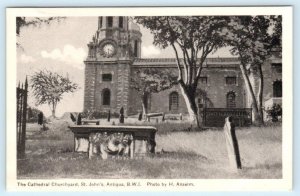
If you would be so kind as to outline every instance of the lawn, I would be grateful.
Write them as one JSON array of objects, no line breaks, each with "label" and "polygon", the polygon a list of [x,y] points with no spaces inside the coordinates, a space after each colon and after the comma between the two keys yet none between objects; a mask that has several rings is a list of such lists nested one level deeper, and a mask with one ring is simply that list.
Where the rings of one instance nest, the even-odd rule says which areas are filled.
[{"label": "lawn", "polygon": [[156,126],[158,130],[156,137],[156,153],[154,156],[129,160],[114,159],[102,160],[100,158],[88,159],[86,153],[73,153],[73,134],[67,127],[71,122],[63,120],[53,120],[52,123],[48,124],[49,130],[45,131],[41,131],[39,126],[35,124],[27,124],[26,159],[18,160],[18,167],[17,171],[18,179],[44,179],[67,178],[93,178],[97,179],[106,178],[170,178],[174,179],[179,178],[201,179],[234,178],[249,178],[253,179],[272,178],[282,178],[282,130],[280,125],[275,126],[243,128],[237,128],[236,133],[239,143],[242,165],[243,169],[237,172],[233,172],[229,170],[224,135],[222,129],[213,129],[201,131],[196,131],[186,123],[178,122],[166,122],[162,123],[148,122],[145,124]]}]

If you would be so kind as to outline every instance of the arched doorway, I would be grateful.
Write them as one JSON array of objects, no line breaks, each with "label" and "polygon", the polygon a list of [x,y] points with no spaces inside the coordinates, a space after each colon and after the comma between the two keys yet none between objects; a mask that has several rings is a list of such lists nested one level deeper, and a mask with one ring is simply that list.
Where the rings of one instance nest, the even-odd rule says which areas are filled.
[{"label": "arched doorway", "polygon": [[102,94],[102,105],[104,105],[109,106],[110,104],[111,94],[109,89],[103,89]]}]

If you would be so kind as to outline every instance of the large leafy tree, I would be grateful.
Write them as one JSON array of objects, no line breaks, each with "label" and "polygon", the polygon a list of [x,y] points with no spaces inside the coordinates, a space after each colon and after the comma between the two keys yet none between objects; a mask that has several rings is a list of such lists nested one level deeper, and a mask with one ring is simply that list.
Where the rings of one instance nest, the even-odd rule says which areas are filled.
[{"label": "large leafy tree", "polygon": [[[21,35],[21,29],[24,27],[32,26],[36,27],[41,25],[43,24],[47,24],[47,25],[53,22],[53,21],[57,21],[58,22],[66,18],[67,17],[16,17],[16,35],[19,36]],[[17,41],[17,46],[21,46],[20,45]]]},{"label": "large leafy tree", "polygon": [[35,72],[33,76],[31,78],[31,88],[33,89],[33,93],[36,99],[36,103],[37,105],[48,104],[51,109],[52,113],[52,116],[55,117],[55,113],[57,105],[62,99],[63,98],[63,94],[71,92],[74,92],[78,87],[79,86],[75,83],[71,82],[69,78],[67,77],[62,76],[54,72],[53,72],[47,70],[43,71]]},{"label": "large leafy tree", "polygon": [[274,49],[278,49],[281,50],[281,16],[233,16],[228,24],[228,31],[225,32],[228,44],[232,46],[231,53],[239,56],[241,62],[240,67],[245,83],[246,88],[252,104],[254,125],[263,125],[263,94],[264,80],[262,67],[267,58],[274,53]]},{"label": "large leafy tree", "polygon": [[223,39],[224,34],[222,33],[228,22],[228,17],[210,16],[189,16],[185,17],[173,16],[153,16],[149,17],[135,17],[135,20],[140,24],[149,29],[154,36],[153,44],[165,48],[169,46],[173,48],[175,56],[177,60],[178,76],[178,82],[181,88],[187,107],[189,114],[191,120],[196,121],[198,127],[200,126],[198,116],[198,111],[195,99],[196,99],[196,92],[203,65],[208,54],[215,51],[220,47],[224,46]]},{"label": "large leafy tree", "polygon": [[143,110],[143,115],[147,114],[148,112],[148,102],[149,96],[153,93],[158,93],[164,90],[171,88],[176,82],[177,76],[173,74],[170,70],[166,69],[146,68],[144,69],[139,69],[135,70],[131,78],[131,80],[130,87],[136,90],[140,96]]}]

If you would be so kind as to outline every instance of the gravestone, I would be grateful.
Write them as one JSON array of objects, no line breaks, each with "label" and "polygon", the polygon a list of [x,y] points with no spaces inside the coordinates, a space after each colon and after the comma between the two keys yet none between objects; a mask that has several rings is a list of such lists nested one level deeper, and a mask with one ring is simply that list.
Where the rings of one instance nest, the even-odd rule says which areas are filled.
[{"label": "gravestone", "polygon": [[234,170],[240,169],[242,168],[241,163],[239,149],[238,143],[235,132],[235,126],[233,122],[233,118],[231,117],[227,117],[225,120],[224,128],[224,132],[226,141],[226,145],[228,156],[230,168]]},{"label": "gravestone", "polygon": [[140,112],[138,116],[138,120],[141,121],[142,119],[143,114]]},{"label": "gravestone", "polygon": [[39,125],[43,125],[43,114],[41,111],[38,115],[38,123]]},{"label": "gravestone", "polygon": [[121,107],[120,112],[119,122],[122,124],[124,123],[124,109],[125,108]]},{"label": "gravestone", "polygon": [[82,120],[81,113],[79,113],[77,119],[77,123],[75,124],[80,125],[82,124]]},{"label": "gravestone", "polygon": [[111,114],[109,109],[108,114],[107,121],[110,122]]}]

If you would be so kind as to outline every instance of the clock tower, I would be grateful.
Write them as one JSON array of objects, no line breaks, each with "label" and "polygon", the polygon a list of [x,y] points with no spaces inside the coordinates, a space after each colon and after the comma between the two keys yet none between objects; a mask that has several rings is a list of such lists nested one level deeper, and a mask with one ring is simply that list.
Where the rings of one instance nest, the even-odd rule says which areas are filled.
[{"label": "clock tower", "polygon": [[102,16],[98,18],[98,28],[94,36],[92,37],[92,41],[88,43],[88,55],[85,61],[85,76],[84,99],[84,111],[92,111],[105,112],[109,110],[113,113],[118,113],[121,107],[123,107],[126,116],[128,112],[129,90],[129,80],[131,73],[131,65],[135,58],[140,58],[141,52],[141,34],[138,26],[131,21],[129,17],[119,16]]}]

